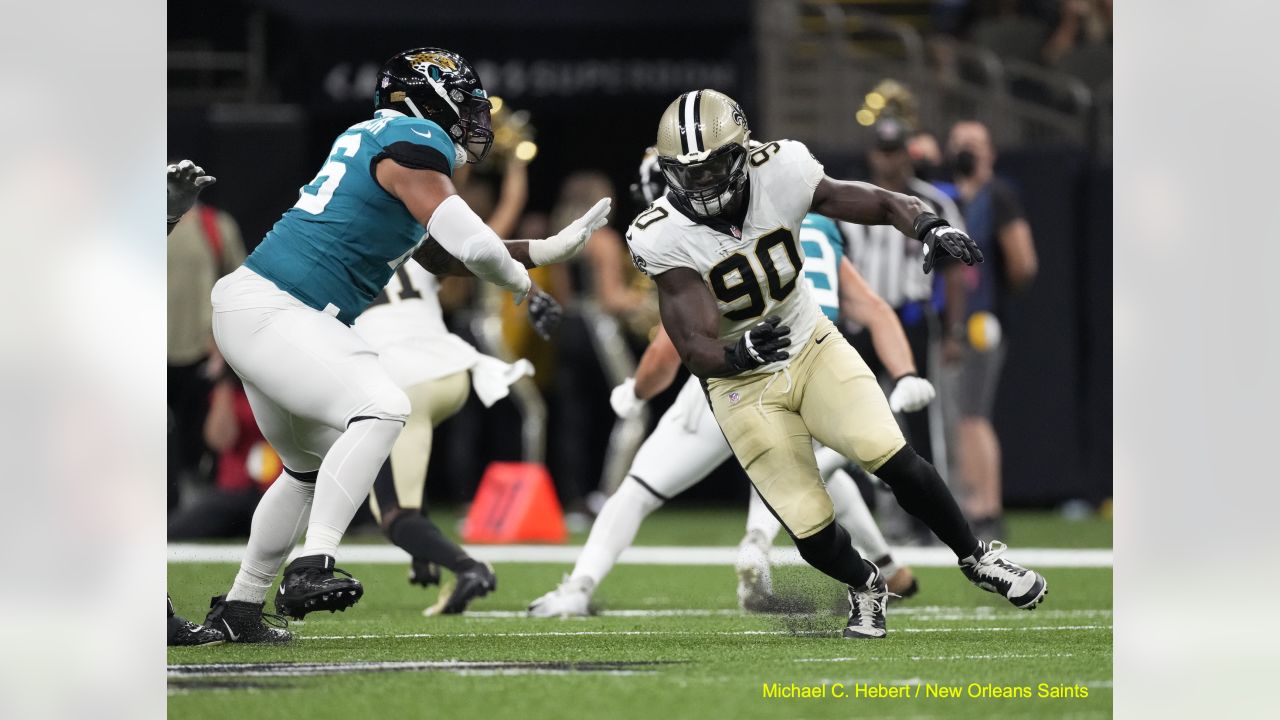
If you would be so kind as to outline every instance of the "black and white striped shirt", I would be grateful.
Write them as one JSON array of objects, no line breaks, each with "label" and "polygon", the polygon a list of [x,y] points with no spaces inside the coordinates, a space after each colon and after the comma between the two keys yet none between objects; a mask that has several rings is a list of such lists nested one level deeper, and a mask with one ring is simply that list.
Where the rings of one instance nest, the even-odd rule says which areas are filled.
[{"label": "black and white striped shirt", "polygon": [[[840,221],[839,226],[846,242],[846,254],[874,291],[896,310],[913,301],[926,301],[931,299],[933,276],[922,273],[923,257],[923,246],[918,240],[905,236],[891,225],[866,226]],[[920,198],[933,208],[935,213],[957,228],[964,230],[964,220],[955,203],[941,191],[924,181],[912,177],[908,182],[907,194]]]}]

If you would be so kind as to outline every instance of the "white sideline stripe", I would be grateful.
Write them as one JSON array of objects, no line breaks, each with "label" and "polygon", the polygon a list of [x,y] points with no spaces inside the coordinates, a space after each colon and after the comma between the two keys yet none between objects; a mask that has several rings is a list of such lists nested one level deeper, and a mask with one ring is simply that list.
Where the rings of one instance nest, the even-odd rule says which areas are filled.
[{"label": "white sideline stripe", "polygon": [[[526,611],[497,610],[479,611],[468,611],[465,616],[469,619],[499,619],[528,618],[536,621],[553,620],[583,621],[598,617],[641,618],[684,617],[758,617],[737,609],[676,608],[672,609],[640,609],[602,610],[591,616],[562,618],[531,618]],[[918,621],[990,621],[1005,622],[1009,620],[1009,608],[980,607],[970,608],[935,606],[898,607],[889,606],[888,613],[890,617],[910,617]],[[1072,610],[1036,609],[1035,619],[1110,618],[1113,614],[1111,610],[1101,609],[1080,609]]]},{"label": "white sideline stripe", "polygon": [[[981,660],[1025,659],[1036,658],[1074,657],[1073,653],[1018,654],[1014,654],[955,655],[947,656],[910,656],[906,658],[915,661]],[[889,657],[836,657],[832,658],[803,658],[795,659],[794,662],[801,663],[826,663],[860,661],[890,661],[904,659]]]},{"label": "white sideline stripe", "polygon": [[[618,564],[709,566],[734,566],[738,552],[736,546],[635,546],[625,550],[618,560]],[[497,563],[545,563],[574,564],[583,546],[527,545],[467,545],[464,549],[478,560]],[[1014,561],[1033,568],[1110,568],[1113,563],[1113,550],[1102,549],[1011,548],[1009,554]],[[188,563],[241,562],[245,546],[238,544],[214,544],[172,543],[168,546],[168,563]],[[346,545],[340,550],[339,561],[344,563],[377,564],[404,564],[410,559],[406,552],[392,545]],[[953,553],[945,547],[898,547],[891,550],[897,562],[917,567],[957,567]],[[794,547],[774,547],[769,557],[775,566],[805,564]]]},{"label": "white sideline stripe", "polygon": [[[616,631],[600,630],[578,631],[511,632],[368,634],[316,636],[298,636],[298,640],[319,640],[323,641],[340,640],[452,638],[534,637],[599,636],[754,636],[785,635],[812,636],[834,636],[840,633],[839,628],[828,631],[749,630],[734,631],[636,630]],[[1031,632],[1052,631],[1112,630],[1112,625],[1065,625],[1061,626],[914,628],[893,628],[892,633],[949,633],[956,632],[1027,631]]]}]

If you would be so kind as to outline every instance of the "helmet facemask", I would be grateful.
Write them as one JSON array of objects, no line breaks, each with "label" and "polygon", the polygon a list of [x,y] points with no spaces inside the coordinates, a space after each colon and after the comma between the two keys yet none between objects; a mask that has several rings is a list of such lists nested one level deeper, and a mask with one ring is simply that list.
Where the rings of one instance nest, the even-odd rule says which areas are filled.
[{"label": "helmet facemask", "polygon": [[477,163],[484,159],[492,147],[494,139],[491,121],[491,103],[486,97],[472,96],[465,96],[462,102],[458,103],[459,117],[457,125],[451,131],[455,143],[465,150],[468,163]]},{"label": "helmet facemask", "polygon": [[659,163],[670,190],[688,203],[694,212],[703,217],[709,217],[719,215],[732,205],[735,198],[742,188],[746,178],[747,151],[741,144],[734,142],[717,149],[700,161],[685,163],[671,157],[659,157]]}]

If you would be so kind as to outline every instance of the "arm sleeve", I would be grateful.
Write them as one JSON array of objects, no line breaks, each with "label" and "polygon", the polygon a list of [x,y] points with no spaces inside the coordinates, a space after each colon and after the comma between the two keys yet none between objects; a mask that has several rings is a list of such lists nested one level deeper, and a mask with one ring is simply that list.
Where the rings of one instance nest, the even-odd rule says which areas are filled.
[{"label": "arm sleeve", "polygon": [[502,241],[467,205],[458,195],[451,195],[438,206],[432,215],[427,228],[428,233],[444,249],[464,264],[477,277],[514,292],[522,292],[528,289],[530,282],[527,270],[510,255]]}]

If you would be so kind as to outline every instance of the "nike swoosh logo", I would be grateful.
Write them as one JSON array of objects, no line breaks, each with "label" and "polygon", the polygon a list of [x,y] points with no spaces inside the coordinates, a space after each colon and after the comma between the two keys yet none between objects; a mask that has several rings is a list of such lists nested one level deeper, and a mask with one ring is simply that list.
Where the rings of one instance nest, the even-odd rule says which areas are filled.
[{"label": "nike swoosh logo", "polygon": [[816,344],[820,344],[831,335],[828,333],[829,334],[825,335],[820,339],[816,341]]},{"label": "nike swoosh logo", "polygon": [[237,642],[240,636],[234,633],[230,627],[226,620],[223,620],[224,627],[227,635],[232,642]]},{"label": "nike swoosh logo", "polygon": [[414,129],[411,129],[411,133],[412,132],[426,138],[431,138],[432,136],[430,130],[425,133],[420,132]]}]

